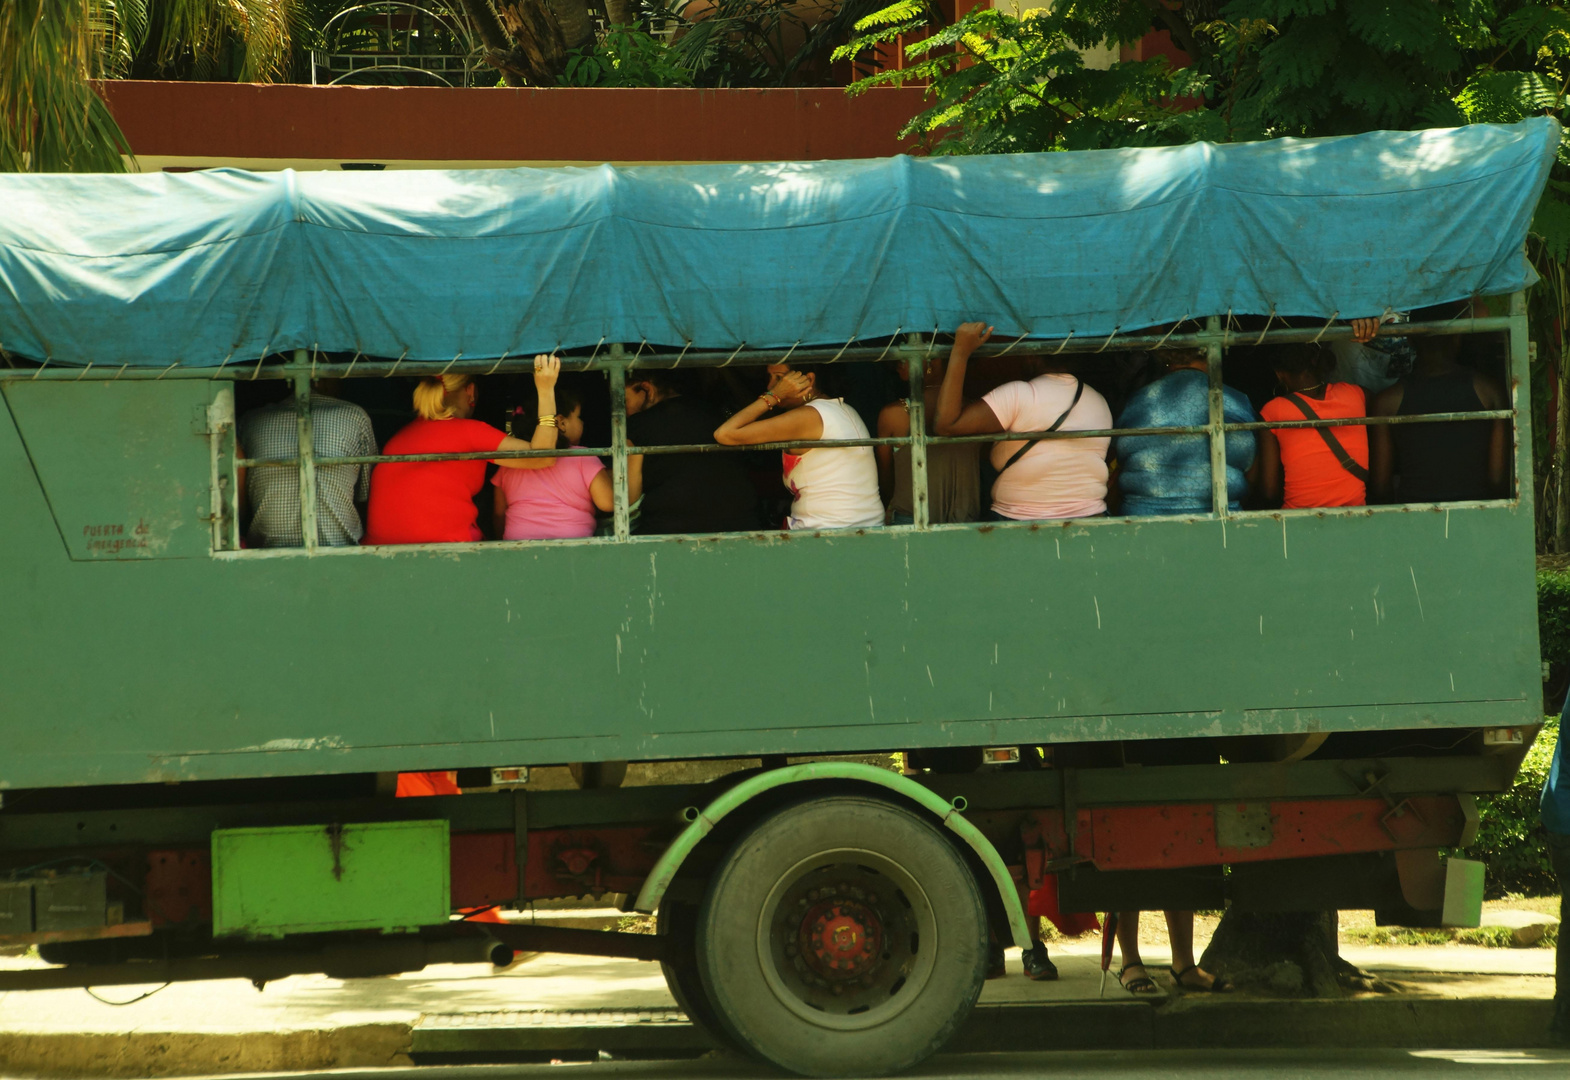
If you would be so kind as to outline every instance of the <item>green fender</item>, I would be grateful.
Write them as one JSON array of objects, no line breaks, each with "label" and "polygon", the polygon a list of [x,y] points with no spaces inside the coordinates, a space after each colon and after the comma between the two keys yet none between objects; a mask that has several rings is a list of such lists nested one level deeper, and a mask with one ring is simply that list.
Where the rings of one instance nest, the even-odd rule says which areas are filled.
[{"label": "green fender", "polygon": [[1026,917],[1010,873],[994,847],[980,831],[962,816],[961,809],[904,776],[872,765],[849,762],[815,762],[766,771],[737,785],[710,802],[670,845],[646,879],[633,907],[636,911],[653,914],[685,859],[724,817],[763,792],[805,781],[836,779],[851,780],[886,788],[931,812],[974,851],[990,873],[1008,917],[1015,944],[1025,949],[1032,946]]}]

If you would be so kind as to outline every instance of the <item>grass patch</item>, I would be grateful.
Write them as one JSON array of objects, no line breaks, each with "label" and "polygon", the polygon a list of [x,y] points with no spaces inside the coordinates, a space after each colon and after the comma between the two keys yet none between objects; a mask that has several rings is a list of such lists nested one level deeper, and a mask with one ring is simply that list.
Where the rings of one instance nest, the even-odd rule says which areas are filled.
[{"label": "grass patch", "polygon": [[[1450,928],[1365,927],[1344,928],[1339,936],[1343,944],[1357,944],[1375,946],[1440,946],[1454,944],[1499,948],[1517,948],[1512,931],[1505,927]],[[1529,948],[1555,948],[1558,936],[1558,926],[1551,926],[1542,937]]]},{"label": "grass patch", "polygon": [[622,916],[618,921],[615,928],[616,932],[647,934],[656,934],[656,921],[654,916],[645,914],[630,913]]}]

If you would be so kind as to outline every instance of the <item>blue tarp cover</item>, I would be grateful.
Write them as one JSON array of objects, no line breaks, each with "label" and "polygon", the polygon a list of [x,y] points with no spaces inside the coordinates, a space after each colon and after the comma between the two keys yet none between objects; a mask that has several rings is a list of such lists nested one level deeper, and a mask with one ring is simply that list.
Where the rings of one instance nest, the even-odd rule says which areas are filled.
[{"label": "blue tarp cover", "polygon": [[216,365],[302,347],[426,361],[516,355],[606,341],[717,349],[827,344],[988,320],[1005,336],[1104,336],[1195,315],[1238,313],[1348,318],[1525,287],[1534,279],[1521,249],[1560,136],[1557,123],[1544,117],[1519,124],[1228,145],[956,158],[911,158],[795,163],[449,171],[258,173],[222,169],[181,175],[0,175],[0,349],[53,364]]}]

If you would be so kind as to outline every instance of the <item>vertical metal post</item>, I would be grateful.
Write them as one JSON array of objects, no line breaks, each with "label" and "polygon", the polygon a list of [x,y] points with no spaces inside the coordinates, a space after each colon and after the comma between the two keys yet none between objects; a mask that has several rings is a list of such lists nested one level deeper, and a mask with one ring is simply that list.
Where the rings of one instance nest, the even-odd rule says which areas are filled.
[{"label": "vertical metal post", "polygon": [[229,500],[225,492],[225,485],[232,483],[228,476],[229,469],[224,462],[224,451],[235,426],[232,385],[224,384],[212,388],[212,396],[206,411],[210,456],[210,489],[209,508],[212,550],[225,550],[230,532],[228,521]]},{"label": "vertical metal post", "polygon": [[[1222,345],[1213,342],[1207,349],[1207,367],[1209,383],[1208,416],[1212,489],[1212,511],[1215,516],[1226,517],[1229,504],[1226,465],[1226,435],[1223,429],[1224,419],[1224,400],[1222,376]],[[1219,317],[1209,316],[1206,323],[1207,332],[1215,334],[1220,332],[1221,326]]]},{"label": "vertical metal post", "polygon": [[314,552],[318,545],[317,506],[317,489],[314,454],[314,435],[310,411],[311,381],[307,365],[307,350],[299,349],[294,352],[294,362],[300,369],[291,375],[298,426],[298,455],[300,512],[303,546],[307,552]]},{"label": "vertical metal post", "polygon": [[228,488],[227,496],[228,500],[227,515],[228,535],[227,550],[240,550],[240,500],[238,459],[242,455],[238,437],[237,417],[236,422],[230,426],[226,439],[226,457]]},{"label": "vertical metal post", "polygon": [[[1518,499],[1526,520],[1535,521],[1532,463],[1531,459],[1530,350],[1526,295],[1523,290],[1510,295],[1511,327],[1509,333],[1510,376],[1509,381],[1511,407],[1515,414],[1512,426],[1514,442],[1513,492]],[[1557,454],[1564,455],[1565,447],[1556,447]]]},{"label": "vertical metal post", "polygon": [[925,353],[919,354],[912,351],[908,363],[909,403],[908,407],[910,443],[908,449],[911,480],[914,527],[919,530],[928,529],[930,522],[929,486],[925,421],[925,370],[927,358]]},{"label": "vertical metal post", "polygon": [[529,811],[528,802],[529,796],[527,790],[517,789],[513,791],[514,811],[514,854],[517,879],[517,891],[514,908],[521,908],[527,896],[527,877],[526,872],[529,859]]},{"label": "vertical metal post", "polygon": [[614,510],[614,537],[619,542],[628,541],[630,534],[630,513],[627,484],[627,455],[625,380],[627,366],[622,346],[618,344],[611,347],[612,358],[608,365],[611,401],[612,437],[612,470]]}]

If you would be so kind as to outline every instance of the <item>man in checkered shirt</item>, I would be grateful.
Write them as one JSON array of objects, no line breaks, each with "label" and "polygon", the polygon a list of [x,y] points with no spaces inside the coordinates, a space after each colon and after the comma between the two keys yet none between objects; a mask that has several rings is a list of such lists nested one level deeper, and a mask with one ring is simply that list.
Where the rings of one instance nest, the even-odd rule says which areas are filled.
[{"label": "man in checkered shirt", "polygon": [[[245,541],[249,547],[303,547],[298,466],[254,466],[247,471],[246,490],[253,513]],[[357,545],[363,534],[363,508],[368,501],[372,468],[371,464],[316,466],[318,544],[325,546]],[[369,416],[361,407],[324,394],[328,379],[314,382],[310,402],[314,453],[317,458],[375,455],[378,450]],[[261,459],[295,457],[298,446],[298,417],[293,398],[252,410],[239,418],[238,435],[244,456]]]}]

